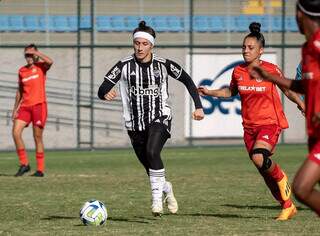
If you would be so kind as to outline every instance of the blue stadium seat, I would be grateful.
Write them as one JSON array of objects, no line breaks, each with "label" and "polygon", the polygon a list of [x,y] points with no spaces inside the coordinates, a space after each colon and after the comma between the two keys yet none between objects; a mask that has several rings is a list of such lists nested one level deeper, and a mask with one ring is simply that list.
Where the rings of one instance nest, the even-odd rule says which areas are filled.
[{"label": "blue stadium seat", "polygon": [[[198,32],[209,32],[210,30],[209,22],[208,17],[209,16],[202,15],[198,15],[193,17],[193,31]],[[186,23],[188,24],[187,26],[186,24],[188,30],[189,28],[189,20],[188,19]]]},{"label": "blue stadium seat", "polygon": [[25,17],[24,15],[25,30],[28,32],[33,32],[38,31],[40,30],[39,17],[35,15],[26,15]]},{"label": "blue stadium seat", "polygon": [[96,27],[97,31],[102,32],[109,32],[113,31],[113,27],[111,23],[111,17],[109,16],[97,16],[96,19]]},{"label": "blue stadium seat", "polygon": [[235,30],[233,31],[242,32],[247,32],[249,29],[248,28],[251,22],[247,16],[245,15],[239,15],[241,16],[236,16],[234,17],[235,23]]},{"label": "blue stadium seat", "polygon": [[156,26],[155,21],[153,16],[144,16],[140,18],[140,19],[145,21],[147,25],[148,25],[156,30]]},{"label": "blue stadium seat", "polygon": [[182,22],[182,18],[177,16],[168,16],[167,21],[168,19],[168,25],[169,31],[174,32],[183,32],[184,30],[183,24]]},{"label": "blue stadium seat", "polygon": [[281,32],[282,30],[282,16],[273,16],[272,19],[272,27],[271,27],[273,32]]},{"label": "blue stadium seat", "polygon": [[154,26],[155,24],[154,28],[156,32],[168,32],[170,31],[168,23],[168,17],[166,16],[155,16],[153,17],[154,21]]},{"label": "blue stadium seat", "polygon": [[296,21],[295,16],[286,16],[285,23],[286,28],[285,26],[286,31],[294,32],[298,32],[298,27]]},{"label": "blue stadium seat", "polygon": [[9,23],[10,31],[17,31],[15,32],[24,31],[25,29],[23,20],[23,16],[21,15],[10,15],[9,18]]},{"label": "blue stadium seat", "polygon": [[53,17],[54,29],[52,29],[56,32],[70,32],[71,30],[71,28],[69,24],[68,18],[67,16],[57,15],[55,16],[51,16]]},{"label": "blue stadium seat", "polygon": [[83,29],[90,29],[91,27],[91,17],[88,15],[84,15],[86,16],[81,16],[80,19],[80,28]]},{"label": "blue stadium seat", "polygon": [[212,32],[222,32],[226,31],[226,26],[225,17],[223,16],[210,16],[208,17],[209,27],[209,31]]},{"label": "blue stadium seat", "polygon": [[8,31],[9,29],[9,25],[8,16],[6,15],[0,15],[0,30],[1,32]]},{"label": "blue stadium seat", "polygon": [[[72,31],[73,32],[77,31],[78,27],[78,17],[76,16],[69,16],[67,17],[68,27],[69,27],[68,31]],[[89,15],[85,15],[87,16],[81,16],[80,19],[80,29],[84,30],[89,29],[90,29],[91,25],[91,19]]]},{"label": "blue stadium seat", "polygon": [[39,17],[39,21],[40,31],[54,31],[54,25],[53,18],[52,16],[48,16],[42,15],[40,16]]},{"label": "blue stadium seat", "polygon": [[137,28],[140,21],[140,17],[138,16],[128,16],[126,17],[127,25],[127,29],[128,31],[132,31],[136,28]]},{"label": "blue stadium seat", "polygon": [[115,16],[111,16],[111,23],[113,27],[113,31],[119,32],[126,31],[127,31],[125,16],[119,15],[113,15]]}]

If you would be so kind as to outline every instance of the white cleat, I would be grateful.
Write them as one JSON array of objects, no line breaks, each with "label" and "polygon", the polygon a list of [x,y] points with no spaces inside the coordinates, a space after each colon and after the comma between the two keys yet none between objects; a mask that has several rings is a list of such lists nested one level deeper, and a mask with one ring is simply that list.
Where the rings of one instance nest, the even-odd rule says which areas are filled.
[{"label": "white cleat", "polygon": [[166,203],[168,208],[169,212],[173,214],[176,214],[178,210],[178,204],[173,192],[172,184],[169,181],[168,183],[170,186],[171,191],[167,193],[164,193],[165,198],[164,199],[164,203]]},{"label": "white cleat", "polygon": [[163,213],[163,209],[162,202],[160,201],[155,201],[155,203],[154,201],[152,205],[151,209],[152,207],[152,212],[153,216],[157,217],[158,215],[160,218]]}]

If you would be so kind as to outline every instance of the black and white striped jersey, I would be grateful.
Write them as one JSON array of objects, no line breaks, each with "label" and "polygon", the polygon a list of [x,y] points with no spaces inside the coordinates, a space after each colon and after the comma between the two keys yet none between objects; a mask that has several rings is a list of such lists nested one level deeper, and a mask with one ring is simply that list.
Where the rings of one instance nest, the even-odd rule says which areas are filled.
[{"label": "black and white striped jersey", "polygon": [[186,86],[195,103],[196,108],[202,108],[199,96],[198,96],[196,87],[188,74],[176,63],[170,60],[162,58],[152,53],[152,60],[147,63],[142,63],[136,60],[134,55],[125,58],[118,62],[104,77],[104,81],[100,87],[98,94],[99,98],[104,99],[104,95],[110,91],[115,84],[120,83],[120,93],[122,98],[125,126],[128,130],[139,131],[145,130],[151,122],[158,118],[165,116],[169,119],[171,119],[171,109],[168,103],[169,92],[168,91],[168,76],[183,82]]}]

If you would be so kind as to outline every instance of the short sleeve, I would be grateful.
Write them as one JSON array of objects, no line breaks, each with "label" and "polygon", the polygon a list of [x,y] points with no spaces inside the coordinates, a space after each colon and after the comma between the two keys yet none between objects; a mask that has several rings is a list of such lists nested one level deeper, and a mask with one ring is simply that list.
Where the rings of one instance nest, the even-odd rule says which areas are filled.
[{"label": "short sleeve", "polygon": [[234,69],[232,73],[232,76],[231,81],[229,86],[231,91],[233,91],[237,90],[238,86],[237,80],[238,76],[235,69]]}]

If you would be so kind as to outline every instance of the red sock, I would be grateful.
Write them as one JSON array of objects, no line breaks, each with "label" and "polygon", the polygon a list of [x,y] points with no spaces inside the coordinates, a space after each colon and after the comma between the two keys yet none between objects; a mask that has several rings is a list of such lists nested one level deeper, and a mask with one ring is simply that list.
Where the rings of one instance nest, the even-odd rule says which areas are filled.
[{"label": "red sock", "polygon": [[281,181],[284,176],[284,175],[279,165],[277,164],[276,163],[274,168],[269,174],[274,180],[278,182]]},{"label": "red sock", "polygon": [[37,167],[37,171],[44,172],[44,154],[43,152],[39,153],[41,152],[36,152],[36,157]]},{"label": "red sock", "polygon": [[28,161],[27,153],[25,149],[17,149],[16,151],[19,158],[20,165],[27,165],[29,164]]}]

